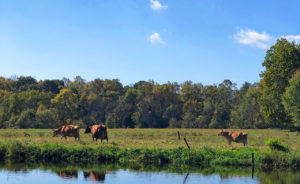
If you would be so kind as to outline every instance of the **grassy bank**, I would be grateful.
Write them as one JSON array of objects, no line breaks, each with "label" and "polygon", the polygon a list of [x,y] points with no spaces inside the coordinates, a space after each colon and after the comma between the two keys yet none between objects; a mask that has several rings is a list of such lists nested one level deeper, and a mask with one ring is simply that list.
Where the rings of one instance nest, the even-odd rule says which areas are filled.
[{"label": "grassy bank", "polygon": [[125,164],[140,163],[147,165],[156,165],[160,166],[169,164],[181,166],[186,165],[198,167],[214,166],[251,166],[251,153],[255,153],[255,162],[256,166],[268,169],[281,168],[300,168],[300,152],[298,151],[283,152],[279,151],[272,151],[249,148],[223,149],[217,149],[206,147],[196,150],[193,149],[189,150],[185,148],[163,149],[158,149],[136,148],[125,149],[114,146],[90,146],[76,145],[74,146],[58,144],[26,144],[18,142],[8,142],[10,143],[0,144],[0,153],[2,161],[11,162],[35,162],[52,163],[83,164],[81,165],[90,164],[113,163]]},{"label": "grassy bank", "polygon": [[[109,144],[92,141],[91,134],[83,134],[83,129],[80,130],[81,137],[80,141],[74,141],[74,138],[69,138],[65,140],[58,137],[52,137],[52,130],[28,129],[0,129],[0,161],[25,162],[63,163],[72,164],[113,163],[126,165],[134,163],[141,163],[145,165],[176,165],[182,167],[186,165],[195,167],[240,166],[251,167],[251,153],[255,153],[255,165],[266,169],[281,168],[299,168],[300,162],[300,136],[293,132],[277,130],[236,130],[239,131],[245,131],[249,134],[248,141],[248,147],[244,147],[240,144],[233,143],[233,149],[229,147],[227,141],[222,137],[216,135],[219,130],[213,129],[108,129],[109,140]],[[280,139],[281,143],[288,146],[289,151],[287,152],[272,150],[264,143],[271,138],[276,138]],[[187,149],[182,137],[186,137],[192,150]],[[181,139],[178,141],[177,131],[180,131]]]}]

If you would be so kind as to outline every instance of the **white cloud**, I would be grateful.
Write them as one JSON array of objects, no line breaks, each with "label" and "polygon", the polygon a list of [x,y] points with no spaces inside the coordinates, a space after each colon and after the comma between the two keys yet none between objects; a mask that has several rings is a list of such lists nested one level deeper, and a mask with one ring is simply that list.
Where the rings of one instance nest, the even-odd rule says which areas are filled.
[{"label": "white cloud", "polygon": [[249,45],[264,49],[268,49],[271,45],[275,43],[276,39],[284,38],[288,40],[290,42],[294,41],[298,44],[300,44],[300,35],[294,35],[276,36],[272,36],[266,33],[267,32],[259,33],[257,31],[248,29],[246,30],[242,30],[242,29],[233,36],[236,42],[241,43],[239,44]]},{"label": "white cloud", "polygon": [[263,33],[259,33],[254,30],[251,30],[247,29],[249,30],[241,30],[234,35],[234,39],[239,43],[241,44],[254,46],[259,48],[266,49],[270,46],[270,43],[273,39],[270,35],[264,32]]},{"label": "white cloud", "polygon": [[290,42],[294,41],[298,44],[300,44],[300,35],[285,35],[287,36],[282,36],[282,38],[285,38]]},{"label": "white cloud", "polygon": [[161,10],[165,10],[169,7],[167,5],[163,5],[157,0],[150,0],[151,5],[150,6],[152,10],[157,11]]},{"label": "white cloud", "polygon": [[164,44],[165,43],[161,38],[159,34],[160,33],[155,32],[148,37],[148,41],[149,41],[153,44],[157,43],[160,44]]}]

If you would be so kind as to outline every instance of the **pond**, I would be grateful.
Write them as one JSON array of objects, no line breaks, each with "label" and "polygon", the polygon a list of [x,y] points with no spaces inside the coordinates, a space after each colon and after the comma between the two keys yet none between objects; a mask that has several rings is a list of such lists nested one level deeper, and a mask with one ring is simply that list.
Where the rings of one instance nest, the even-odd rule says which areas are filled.
[{"label": "pond", "polygon": [[58,167],[50,167],[34,168],[6,167],[2,166],[0,170],[0,184],[36,184],[34,183],[50,184],[97,183],[114,184],[122,183],[139,184],[141,183],[146,184],[154,183],[175,184],[212,183],[210,184],[228,183],[259,184],[276,183],[295,184],[300,182],[300,172],[286,171],[279,171],[267,173],[265,172],[256,172],[252,178],[251,173],[247,174],[243,173],[239,174],[234,171],[231,174],[227,169],[226,173],[206,173],[208,172],[201,173],[201,170],[190,173],[179,173],[161,170],[157,171],[142,171],[123,168],[121,169],[108,169],[108,170],[96,168],[82,169],[74,168],[70,167],[62,169]]}]

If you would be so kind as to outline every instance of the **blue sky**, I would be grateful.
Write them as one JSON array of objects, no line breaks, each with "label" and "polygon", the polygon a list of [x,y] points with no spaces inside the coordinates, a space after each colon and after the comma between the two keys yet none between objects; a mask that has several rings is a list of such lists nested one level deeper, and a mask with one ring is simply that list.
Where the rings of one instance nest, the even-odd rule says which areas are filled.
[{"label": "blue sky", "polygon": [[216,84],[228,79],[240,85],[246,81],[251,82],[259,82],[259,73],[264,70],[261,65],[264,59],[266,49],[282,36],[300,43],[300,0],[170,0],[25,0],[0,0],[0,76],[9,77],[13,75],[30,75],[38,79],[59,79],[66,77],[73,79],[77,74],[89,81],[95,78],[108,79],[118,78],[125,85],[132,84],[141,80],[153,80],[160,83],[191,80],[205,84]]}]

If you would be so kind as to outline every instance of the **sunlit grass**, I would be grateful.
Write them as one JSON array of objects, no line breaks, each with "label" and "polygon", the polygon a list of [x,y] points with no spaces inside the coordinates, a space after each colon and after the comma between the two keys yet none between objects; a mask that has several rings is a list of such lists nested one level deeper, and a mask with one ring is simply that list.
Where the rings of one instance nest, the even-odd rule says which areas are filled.
[{"label": "sunlit grass", "polygon": [[[217,136],[217,133],[221,130],[213,129],[108,129],[109,145],[113,145],[122,148],[160,148],[165,149],[182,147],[186,147],[183,137],[187,139],[189,144],[192,149],[200,149],[206,146],[213,148],[218,148],[220,149],[229,147],[225,138]],[[81,145],[98,146],[102,143],[100,143],[99,139],[97,143],[92,141],[91,134],[85,134],[83,129],[80,130],[80,134],[81,138],[80,141],[75,141],[73,137],[64,140],[59,137],[52,137],[52,130],[48,129],[0,129],[0,142],[5,143],[13,141],[19,141],[25,143],[33,143],[37,144],[50,143],[59,143],[67,145]],[[300,136],[293,132],[279,130],[269,129],[260,130],[256,129],[251,129],[247,130],[233,130],[236,131],[248,132],[248,147],[253,148],[265,149],[269,148],[265,144],[266,140],[273,138],[280,139],[282,143],[288,146],[293,150],[300,150]],[[243,147],[243,144],[232,143],[233,147]],[[180,131],[181,139],[178,141],[177,131]],[[102,146],[106,145],[106,140],[102,144]]]}]

